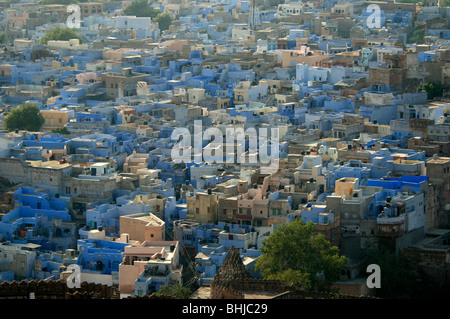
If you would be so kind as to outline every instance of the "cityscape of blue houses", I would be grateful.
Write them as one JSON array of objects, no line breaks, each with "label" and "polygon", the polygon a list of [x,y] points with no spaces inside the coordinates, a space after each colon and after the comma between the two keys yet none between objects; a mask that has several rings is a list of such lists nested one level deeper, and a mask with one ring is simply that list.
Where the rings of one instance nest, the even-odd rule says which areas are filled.
[{"label": "cityscape of blue houses", "polygon": [[[53,20],[31,28],[26,17],[33,12],[47,12],[47,2],[17,1],[3,6],[0,15],[8,40],[1,44],[0,62],[0,182],[2,186],[0,209],[0,281],[63,278],[69,265],[79,265],[83,280],[123,288],[122,294],[139,296],[158,291],[162,286],[176,283],[200,287],[209,286],[220,269],[231,247],[238,248],[246,269],[256,278],[262,278],[256,266],[264,241],[282,224],[299,219],[309,222],[349,259],[338,286],[343,289],[351,280],[363,277],[362,255],[388,239],[391,250],[428,257],[430,246],[444,255],[448,253],[450,197],[450,104],[449,100],[450,32],[450,8],[442,5],[443,1],[426,1],[421,5],[399,1],[250,1],[246,0],[195,2],[166,0],[150,2],[153,7],[172,16],[172,25],[165,31],[149,18],[124,15],[123,8],[133,2],[98,1],[103,11],[86,16],[78,31],[83,41],[56,41],[40,44],[40,38],[54,26],[66,26],[62,4]],[[177,163],[172,158],[178,141],[173,136],[179,127],[193,131],[198,120],[204,128],[214,127],[225,133],[228,128],[279,128],[279,166],[275,173],[264,173],[258,163],[197,162]],[[25,104],[36,104],[45,120],[41,131],[7,130],[3,122],[11,110]],[[381,25],[375,30],[366,26],[370,13],[364,9],[371,3],[381,6]],[[422,85],[429,82],[438,83],[443,87],[440,96],[432,99]],[[411,39],[415,26],[426,23],[425,39],[420,44]],[[217,146],[205,137],[201,142],[201,152]],[[243,146],[245,157],[251,155],[251,140],[247,139]],[[437,265],[436,278],[444,278],[440,271],[449,265],[447,261]],[[19,29],[12,24],[19,11],[22,25]]]}]

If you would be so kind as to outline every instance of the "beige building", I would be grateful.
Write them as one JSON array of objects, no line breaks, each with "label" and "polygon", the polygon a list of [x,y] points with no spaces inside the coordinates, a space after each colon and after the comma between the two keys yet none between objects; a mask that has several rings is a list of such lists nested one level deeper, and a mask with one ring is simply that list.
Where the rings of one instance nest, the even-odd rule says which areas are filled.
[{"label": "beige building", "polygon": [[105,14],[103,12],[104,8],[103,7],[103,3],[99,2],[89,2],[87,3],[79,3],[80,9],[80,13],[82,18],[88,17],[88,16],[96,14],[101,15]]},{"label": "beige building", "polygon": [[6,272],[13,271],[15,280],[19,281],[23,279],[29,278],[32,276],[32,272],[34,268],[35,261],[37,254],[37,249],[40,248],[40,245],[30,243],[26,244],[8,244],[0,243],[0,272]]},{"label": "beige building", "polygon": [[248,81],[241,81],[238,86],[234,87],[235,103],[236,105],[243,104],[247,104],[251,102],[262,102],[267,100],[268,96],[268,86],[267,82],[261,81],[258,86],[252,85],[252,82]]},{"label": "beige building", "polygon": [[[164,210],[167,200],[166,198],[162,198],[162,196],[158,194],[152,193],[154,194],[138,194],[133,201],[133,203],[138,204],[143,204],[149,207],[152,214],[161,219],[164,219]],[[141,174],[141,171],[138,171],[137,174]]]},{"label": "beige building", "polygon": [[62,49],[66,49],[83,50],[87,50],[89,45],[85,44],[81,44],[79,39],[71,39],[67,41],[61,40],[49,40],[47,43],[47,47],[50,49],[55,49],[53,50]]},{"label": "beige building", "polygon": [[41,110],[41,113],[45,120],[44,124],[41,128],[42,131],[50,131],[55,128],[57,128],[64,127],[69,121],[69,112],[67,111],[51,110]]},{"label": "beige building", "polygon": [[188,197],[187,199],[188,211],[187,215],[188,219],[195,220],[199,222],[204,223],[214,224],[218,222],[218,196],[210,191],[207,193],[196,193],[194,197]]},{"label": "beige building", "polygon": [[121,234],[125,233],[129,235],[129,240],[134,240],[139,242],[164,241],[165,239],[165,222],[152,213],[139,213],[130,215],[120,216],[120,232]]},{"label": "beige building", "polygon": [[2,64],[4,65],[0,65],[0,77],[2,77],[11,78],[13,74],[12,74],[13,72],[12,71],[13,65],[9,64]]},{"label": "beige building", "polygon": [[126,173],[130,173],[137,174],[138,169],[148,168],[149,155],[147,152],[146,154],[142,153],[136,153],[136,151],[135,150],[132,154],[127,157],[125,162],[123,166],[123,172]]},{"label": "beige building", "polygon": [[303,50],[282,50],[281,55],[281,66],[286,67],[302,63],[306,64],[310,66],[315,66],[320,67],[329,62],[329,56],[323,51],[313,51],[303,52]]},{"label": "beige building", "polygon": [[353,194],[354,190],[355,190],[359,188],[359,182],[358,178],[351,178],[345,177],[335,181],[335,192],[336,196],[346,196],[347,199],[350,199]]},{"label": "beige building", "polygon": [[146,80],[146,74],[138,73],[134,73],[131,68],[123,68],[120,73],[108,72],[102,74],[101,78],[106,88],[106,93],[108,97],[113,98],[136,95],[137,91],[137,83]]}]

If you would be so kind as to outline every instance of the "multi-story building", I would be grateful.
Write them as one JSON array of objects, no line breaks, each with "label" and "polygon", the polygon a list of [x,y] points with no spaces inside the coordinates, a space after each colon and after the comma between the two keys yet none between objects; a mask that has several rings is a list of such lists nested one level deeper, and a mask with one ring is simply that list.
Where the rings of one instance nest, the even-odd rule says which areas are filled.
[{"label": "multi-story building", "polygon": [[110,286],[118,286],[119,265],[122,261],[124,256],[124,248],[130,244],[127,242],[112,241],[105,238],[88,238],[90,239],[78,240],[77,243],[77,247],[78,255],[75,263],[81,267],[81,279],[83,282],[103,284]]},{"label": "multi-story building", "polygon": [[327,211],[327,207],[326,204],[318,202],[311,202],[306,204],[300,209],[289,216],[287,220],[289,221],[296,218],[300,217],[304,223],[310,222],[314,223],[315,228],[316,232],[324,235],[325,237],[333,246],[340,247],[341,241],[340,213],[335,213],[331,211]]},{"label": "multi-story building", "polygon": [[47,194],[34,191],[34,189],[21,187],[14,194],[16,199],[17,207],[11,210],[8,214],[4,215],[0,224],[0,236],[4,241],[38,243],[44,250],[62,250],[75,248],[76,242],[76,223],[72,221],[71,217],[67,208],[65,207],[66,201],[61,198],[50,198]]},{"label": "multi-story building", "polygon": [[44,123],[40,130],[47,131],[51,131],[52,129],[65,127],[64,126],[69,122],[69,112],[67,111],[51,110],[41,110],[41,113],[46,121]]},{"label": "multi-story building", "polygon": [[123,260],[119,267],[119,289],[121,294],[128,295],[149,295],[154,292],[157,292],[161,286],[171,283],[177,283],[182,284],[182,278],[181,276],[183,267],[180,262],[180,248],[178,241],[153,241],[151,242],[144,242],[141,244],[135,244],[125,247]]},{"label": "multi-story building", "polygon": [[165,222],[153,214],[151,213],[141,213],[137,214],[125,215],[120,217],[120,234],[129,234],[129,239],[141,242],[141,243],[145,241],[149,242],[154,241],[165,241]]},{"label": "multi-story building", "polygon": [[450,190],[450,158],[446,157],[435,157],[435,156],[426,160],[426,174],[429,178],[429,181],[432,186],[437,188],[437,198],[439,209],[438,216],[438,223],[439,227],[445,227],[450,224],[449,212],[450,208]]},{"label": "multi-story building", "polygon": [[106,88],[106,93],[108,97],[114,98],[132,96],[137,94],[137,84],[142,81],[146,83],[146,74],[139,73],[133,72],[131,68],[123,68],[120,73],[110,72],[102,73],[101,78]]},{"label": "multi-story building", "polygon": [[198,192],[192,197],[188,197],[186,200],[188,207],[188,212],[187,216],[189,219],[197,221],[203,223],[207,223],[214,224],[218,222],[218,195],[212,192],[211,189],[208,189],[207,193],[202,192]]},{"label": "multi-story building", "polygon": [[102,15],[104,14],[104,10],[103,3],[101,2],[90,2],[86,3],[79,3],[80,9],[81,18],[83,18],[87,17],[91,15]]},{"label": "multi-story building", "polygon": [[268,97],[268,86],[265,84],[261,84],[256,86],[252,86],[250,81],[241,81],[238,86],[234,87],[234,103],[237,105],[244,104],[248,104],[251,102],[257,102],[266,101]]},{"label": "multi-story building", "polygon": [[138,170],[144,168],[144,169],[148,168],[148,166],[149,154],[138,153],[134,150],[133,154],[129,155],[123,165],[123,172],[128,173],[132,173],[136,174]]},{"label": "multi-story building", "polygon": [[35,261],[38,254],[39,245],[29,243],[27,244],[16,244],[7,242],[5,243],[0,243],[0,273],[5,273],[12,272],[10,279],[18,281],[32,277],[34,266]]}]

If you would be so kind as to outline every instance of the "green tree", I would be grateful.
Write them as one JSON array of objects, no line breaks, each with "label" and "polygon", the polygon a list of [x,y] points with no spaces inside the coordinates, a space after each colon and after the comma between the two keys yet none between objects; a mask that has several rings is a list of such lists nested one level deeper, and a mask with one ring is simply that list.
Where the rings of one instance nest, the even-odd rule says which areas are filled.
[{"label": "green tree", "polygon": [[178,284],[174,284],[176,285],[167,285],[161,286],[159,290],[156,294],[156,295],[161,296],[172,296],[179,299],[188,299],[192,293],[190,289],[186,287],[184,287]]},{"label": "green tree", "polygon": [[168,30],[172,22],[172,18],[169,13],[165,13],[161,14],[158,14],[158,15],[155,20],[158,24],[160,31]]},{"label": "green tree", "polygon": [[201,29],[199,32],[199,34],[206,34],[208,35],[208,39],[212,39],[212,37],[206,29]]},{"label": "green tree", "polygon": [[124,9],[123,14],[125,15],[129,15],[139,17],[147,17],[156,18],[159,12],[159,11],[150,6],[147,0],[137,0],[135,1],[134,1]]},{"label": "green tree", "polygon": [[418,22],[414,28],[412,35],[411,40],[412,43],[423,44],[426,30],[426,24],[422,22]]},{"label": "green tree", "polygon": [[0,34],[0,43],[4,43],[7,42],[8,38],[7,34],[5,33],[7,32],[4,32]]},{"label": "green tree", "polygon": [[16,130],[39,131],[45,121],[41,113],[39,108],[36,104],[30,103],[26,103],[12,110],[4,119],[4,125],[7,131],[11,131]]},{"label": "green tree", "polygon": [[427,93],[427,98],[431,100],[435,98],[436,97],[441,97],[443,94],[443,87],[441,83],[430,82],[426,82],[419,87],[419,91],[426,91]]},{"label": "green tree", "polygon": [[280,225],[263,243],[260,251],[264,254],[257,260],[256,269],[259,270],[264,278],[269,279],[281,280],[300,289],[309,290],[326,291],[330,289],[331,285],[339,279],[342,270],[346,262],[346,257],[340,255],[338,247],[332,246],[330,242],[326,240],[323,234],[317,234],[313,222],[304,223],[300,220],[296,220]]},{"label": "green tree", "polygon": [[67,28],[55,27],[50,31],[45,34],[44,35],[40,40],[41,44],[47,44],[49,40],[54,40],[67,41],[71,39],[79,39],[81,44],[82,43],[82,39],[80,35],[76,32],[76,29]]}]

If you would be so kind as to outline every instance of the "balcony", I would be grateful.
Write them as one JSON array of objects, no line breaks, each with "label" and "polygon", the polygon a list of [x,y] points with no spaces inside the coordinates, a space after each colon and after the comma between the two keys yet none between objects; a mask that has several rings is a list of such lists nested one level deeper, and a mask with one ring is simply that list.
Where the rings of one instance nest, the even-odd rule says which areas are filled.
[{"label": "balcony", "polygon": [[383,217],[377,218],[377,226],[378,230],[377,232],[377,236],[382,237],[399,237],[403,235],[405,231],[405,215],[402,215],[398,217]]}]

